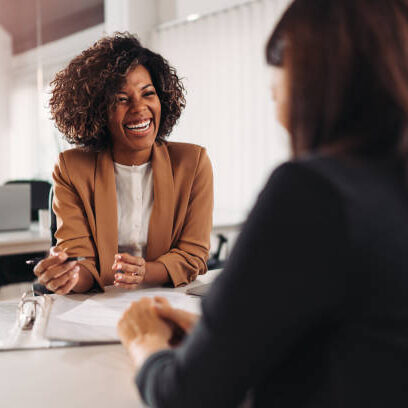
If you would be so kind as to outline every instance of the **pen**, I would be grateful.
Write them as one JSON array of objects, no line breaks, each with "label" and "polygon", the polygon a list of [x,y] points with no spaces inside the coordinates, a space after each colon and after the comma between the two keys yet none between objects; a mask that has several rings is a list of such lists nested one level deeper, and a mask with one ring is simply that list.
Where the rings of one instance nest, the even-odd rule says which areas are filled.
[{"label": "pen", "polygon": [[[42,260],[45,258],[37,257],[36,258],[30,259],[26,261],[26,264],[35,266],[36,265]],[[73,261],[81,261],[87,259],[84,257],[69,257],[63,262],[65,263]]]}]

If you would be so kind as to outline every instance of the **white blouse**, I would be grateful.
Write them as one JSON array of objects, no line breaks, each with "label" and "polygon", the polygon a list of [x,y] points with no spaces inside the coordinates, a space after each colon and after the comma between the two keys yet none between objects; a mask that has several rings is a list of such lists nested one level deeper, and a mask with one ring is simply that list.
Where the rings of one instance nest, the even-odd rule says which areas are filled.
[{"label": "white blouse", "polygon": [[119,252],[127,252],[132,255],[145,257],[148,235],[148,231],[153,202],[153,174],[150,161],[138,166],[128,166],[117,163],[114,163],[116,183],[118,218],[118,242]]}]

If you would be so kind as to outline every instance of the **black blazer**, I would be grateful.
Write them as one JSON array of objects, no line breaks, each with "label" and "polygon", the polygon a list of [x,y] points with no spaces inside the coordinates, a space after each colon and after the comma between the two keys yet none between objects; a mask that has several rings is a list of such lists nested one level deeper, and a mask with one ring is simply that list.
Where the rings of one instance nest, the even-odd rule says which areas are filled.
[{"label": "black blazer", "polygon": [[407,408],[408,402],[408,188],[398,170],[384,162],[311,157],[304,160],[286,163],[274,172],[260,196],[238,240],[225,270],[215,282],[203,305],[203,316],[196,328],[182,346],[175,350],[159,352],[148,359],[137,377],[137,383],[145,402],[158,407],[237,407],[250,390],[253,407],[335,407],[354,408],[371,407]]}]

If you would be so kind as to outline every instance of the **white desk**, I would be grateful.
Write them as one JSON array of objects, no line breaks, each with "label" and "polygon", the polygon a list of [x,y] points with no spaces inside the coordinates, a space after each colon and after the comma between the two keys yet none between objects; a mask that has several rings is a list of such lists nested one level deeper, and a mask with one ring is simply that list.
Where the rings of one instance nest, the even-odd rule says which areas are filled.
[{"label": "white desk", "polygon": [[50,247],[50,235],[49,231],[40,231],[39,228],[38,223],[33,223],[29,230],[9,231],[4,231],[0,232],[0,256],[5,255],[21,254],[26,253],[47,251]]},{"label": "white desk", "polygon": [[[67,408],[87,408],[91,407],[104,408],[118,407],[123,408],[135,408],[144,407],[141,401],[134,383],[135,372],[124,348],[120,345],[106,345],[84,347],[56,349],[0,352],[0,396],[1,406],[5,408],[42,408],[46,407]],[[198,284],[211,282],[219,271],[210,271],[188,286],[189,288]],[[187,287],[175,289],[183,292]]]},{"label": "white desk", "polygon": [[7,408],[43,408],[47,407],[66,408],[87,408],[92,407],[105,408],[120,407],[124,408],[129,407],[135,408],[143,406],[133,383],[134,371],[124,349],[119,345],[28,351],[4,352],[0,353],[1,379],[0,392],[1,406]]}]

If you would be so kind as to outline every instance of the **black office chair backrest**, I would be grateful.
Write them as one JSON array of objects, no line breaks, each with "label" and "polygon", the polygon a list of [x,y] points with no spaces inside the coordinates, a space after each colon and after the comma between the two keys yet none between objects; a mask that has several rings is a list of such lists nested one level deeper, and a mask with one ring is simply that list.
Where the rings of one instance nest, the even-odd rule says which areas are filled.
[{"label": "black office chair backrest", "polygon": [[225,261],[220,259],[221,252],[223,245],[229,240],[222,234],[217,234],[218,242],[218,247],[215,253],[211,254],[211,255],[207,262],[207,266],[208,270],[224,268]]},{"label": "black office chair backrest", "polygon": [[[48,206],[50,214],[50,230],[51,246],[55,246],[57,242],[55,237],[55,233],[57,228],[56,220],[56,216],[54,212],[52,207],[53,199],[53,188],[50,188],[48,200]],[[42,284],[37,281],[35,281],[32,286],[32,289],[35,296],[40,296],[46,294],[52,294],[53,292],[49,290]]]},{"label": "black office chair backrest", "polygon": [[49,207],[48,202],[49,194],[51,187],[51,183],[47,181],[41,180],[24,180],[11,180],[6,182],[5,184],[29,184],[31,187],[31,221],[38,221],[38,209],[48,209]]},{"label": "black office chair backrest", "polygon": [[50,221],[50,229],[51,241],[51,245],[54,246],[58,243],[55,237],[55,233],[57,229],[57,222],[55,213],[54,213],[52,205],[53,201],[53,188],[51,188],[49,194],[49,201]]}]

